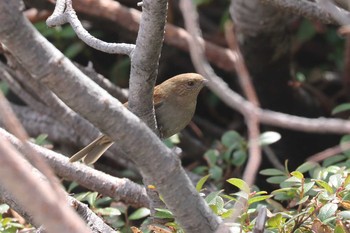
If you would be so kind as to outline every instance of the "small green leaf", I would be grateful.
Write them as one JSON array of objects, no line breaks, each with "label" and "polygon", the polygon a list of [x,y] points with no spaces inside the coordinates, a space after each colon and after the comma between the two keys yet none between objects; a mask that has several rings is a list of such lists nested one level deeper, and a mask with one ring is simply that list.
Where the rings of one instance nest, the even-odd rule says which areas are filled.
[{"label": "small green leaf", "polygon": [[309,182],[305,183],[303,189],[304,187],[304,193],[306,193],[312,189],[314,187],[315,183],[316,182],[311,181],[313,182]]},{"label": "small green leaf", "polygon": [[350,175],[349,173],[344,181],[344,187],[346,187],[350,182]]},{"label": "small green leaf", "polygon": [[209,168],[209,173],[214,180],[217,181],[221,179],[223,174],[223,169],[221,167],[217,166],[212,166],[214,167]]},{"label": "small green leaf", "polygon": [[337,224],[334,230],[334,233],[347,233],[347,230],[344,229],[343,226],[337,223]]},{"label": "small green leaf", "polygon": [[155,217],[159,218],[164,219],[174,218],[172,212],[166,209],[156,208],[154,209],[157,210],[155,214]]},{"label": "small green leaf", "polygon": [[129,216],[129,220],[136,220],[141,219],[148,216],[149,214],[150,216],[150,210],[147,208],[144,207],[140,208],[135,211]]},{"label": "small green leaf", "polygon": [[267,132],[262,133],[259,138],[260,144],[262,146],[264,146],[272,144],[280,140],[281,139],[281,135],[279,133],[271,131],[267,131]]},{"label": "small green leaf", "polygon": [[231,178],[227,180],[227,182],[237,187],[238,188],[242,191],[248,194],[250,193],[250,189],[247,183],[241,179],[235,178]]},{"label": "small green leaf", "polygon": [[296,203],[296,205],[300,205],[306,202],[307,200],[308,202],[309,196],[307,195],[305,196],[300,200]]},{"label": "small green leaf", "polygon": [[326,204],[320,208],[319,212],[318,217],[322,222],[331,217],[334,217],[336,210],[337,212],[338,206],[338,205],[334,203],[328,203]]},{"label": "small green leaf", "polygon": [[337,163],[346,159],[346,156],[342,155],[335,155],[333,156],[328,158],[323,161],[322,165],[323,167],[327,167],[331,165],[333,165]]},{"label": "small green leaf", "polygon": [[209,166],[215,166],[217,159],[219,155],[219,152],[217,150],[211,149],[212,150],[208,150],[204,155],[204,157],[208,163]]},{"label": "small green leaf", "polygon": [[350,135],[345,135],[341,138],[340,143],[340,147],[342,148],[343,152],[345,155],[350,156],[350,150],[346,150],[344,147],[344,144],[346,144],[350,142]]},{"label": "small green leaf", "polygon": [[200,192],[201,191],[203,186],[207,180],[210,176],[210,174],[209,174],[205,176],[200,179],[197,183],[196,188],[197,192]]},{"label": "small green leaf", "polygon": [[223,190],[221,190],[219,191],[213,192],[208,195],[205,199],[205,201],[206,201],[208,205],[212,205],[215,204],[215,199],[219,194],[223,192]]},{"label": "small green leaf", "polygon": [[68,58],[72,59],[74,58],[84,49],[85,45],[86,44],[84,44],[79,41],[80,42],[75,42],[69,45],[68,48],[65,49],[64,53]]},{"label": "small green leaf", "polygon": [[240,166],[241,166],[245,163],[247,159],[247,155],[246,151],[242,150],[238,150],[233,153],[232,162],[232,164],[239,167]]},{"label": "small green leaf", "polygon": [[348,220],[349,218],[350,220],[350,211],[348,210],[344,210],[346,211],[341,211],[337,213],[338,215],[339,216],[343,218]]},{"label": "small green leaf", "polygon": [[0,214],[3,214],[7,212],[10,208],[7,204],[0,204]]},{"label": "small green leaf", "polygon": [[315,36],[316,32],[314,25],[308,20],[303,20],[297,32],[297,37],[300,42],[303,43],[310,40],[311,39]]},{"label": "small green leaf", "polygon": [[8,93],[9,89],[9,84],[8,86],[7,82],[3,81],[0,81],[0,92],[1,92],[5,95]]},{"label": "small green leaf", "polygon": [[316,183],[320,186],[324,188],[329,194],[333,194],[334,192],[331,186],[326,182],[322,180],[315,180]]},{"label": "small green leaf", "polygon": [[256,196],[248,199],[248,205],[250,205],[254,203],[259,202],[270,198],[274,195],[262,195],[260,196]]},{"label": "small green leaf", "polygon": [[221,140],[222,144],[226,146],[228,148],[233,146],[234,145],[238,146],[236,148],[242,143],[242,137],[235,131],[228,131],[222,136]]},{"label": "small green leaf", "polygon": [[70,193],[73,189],[79,186],[79,184],[78,183],[73,181],[73,183],[72,181],[68,187],[67,191]]},{"label": "small green leaf", "polygon": [[334,115],[338,113],[344,112],[350,110],[350,103],[345,103],[341,104],[337,106],[332,110],[331,114]]},{"label": "small green leaf", "polygon": [[299,166],[299,167],[295,170],[300,172],[303,173],[308,172],[310,170],[316,167],[317,165],[318,167],[318,164],[314,162],[308,162],[310,161],[306,162]]},{"label": "small green leaf", "polygon": [[294,177],[295,177],[301,181],[304,177],[302,173],[298,171],[294,171],[290,173],[292,174],[291,175]]},{"label": "small green leaf", "polygon": [[121,212],[116,208],[111,207],[108,207],[104,208],[99,208],[95,209],[95,211],[98,215],[99,214],[107,216],[117,216],[121,215]]},{"label": "small green leaf", "polygon": [[[301,183],[301,180],[298,178],[294,176],[288,178],[283,182],[291,183],[295,183],[295,185],[297,185]],[[289,185],[291,185],[290,183]]]},{"label": "small green leaf", "polygon": [[46,140],[48,136],[47,134],[41,134],[35,138],[35,142],[34,143],[38,145],[43,145],[47,143],[47,140]]},{"label": "small green leaf", "polygon": [[232,215],[234,211],[233,209],[230,209],[225,211],[221,214],[221,217],[224,219],[230,218]]},{"label": "small green leaf", "polygon": [[87,203],[88,202],[91,206],[95,207],[95,204],[98,194],[97,192],[93,192],[89,194],[86,196]]},{"label": "small green leaf", "polygon": [[273,228],[280,228],[285,221],[285,220],[282,215],[282,214],[279,213],[274,216],[273,216],[267,220],[267,226]]},{"label": "small green leaf", "polygon": [[329,178],[329,182],[328,182],[330,185],[336,189],[338,189],[343,183],[343,179],[341,174],[333,174],[335,175],[331,175]]},{"label": "small green leaf", "polygon": [[273,176],[275,177],[270,177],[266,179],[267,182],[273,184],[280,184],[285,181],[288,177],[286,176]]},{"label": "small green leaf", "polygon": [[282,171],[278,169],[272,168],[268,168],[270,169],[264,169],[259,172],[261,175],[270,176],[278,176],[282,175],[282,176],[286,174]]}]

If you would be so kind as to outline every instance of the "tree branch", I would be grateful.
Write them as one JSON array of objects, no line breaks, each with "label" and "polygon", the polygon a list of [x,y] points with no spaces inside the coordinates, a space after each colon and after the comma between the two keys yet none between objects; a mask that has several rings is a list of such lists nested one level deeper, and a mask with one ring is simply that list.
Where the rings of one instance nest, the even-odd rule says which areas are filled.
[{"label": "tree branch", "polygon": [[[134,206],[135,208],[144,206],[149,207],[149,201],[144,187],[133,182],[125,178],[123,179],[116,178],[79,163],[69,163],[68,158],[65,156],[29,142],[30,147],[41,157],[46,159],[46,161],[51,167],[57,175],[67,180],[74,181],[83,186],[91,190],[101,193],[102,195],[110,197],[117,201],[122,201],[127,204]],[[28,153],[17,138],[0,128],[0,135],[5,138],[15,146],[17,150],[25,155]]]}]

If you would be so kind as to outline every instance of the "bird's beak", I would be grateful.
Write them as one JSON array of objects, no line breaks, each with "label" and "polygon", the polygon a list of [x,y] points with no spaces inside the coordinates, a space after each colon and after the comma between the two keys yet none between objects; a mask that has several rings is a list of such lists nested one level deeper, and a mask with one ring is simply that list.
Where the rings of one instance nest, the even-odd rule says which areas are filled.
[{"label": "bird's beak", "polygon": [[202,83],[204,84],[202,85],[205,85],[210,81],[207,79],[203,79]]}]

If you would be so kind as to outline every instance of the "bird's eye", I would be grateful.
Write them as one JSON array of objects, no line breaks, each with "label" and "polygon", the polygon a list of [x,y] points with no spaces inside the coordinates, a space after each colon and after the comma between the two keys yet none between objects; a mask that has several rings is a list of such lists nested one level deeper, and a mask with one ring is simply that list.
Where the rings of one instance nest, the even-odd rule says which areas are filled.
[{"label": "bird's eye", "polygon": [[195,82],[194,84],[194,81],[189,81],[188,80],[187,85],[191,87],[194,86]]}]

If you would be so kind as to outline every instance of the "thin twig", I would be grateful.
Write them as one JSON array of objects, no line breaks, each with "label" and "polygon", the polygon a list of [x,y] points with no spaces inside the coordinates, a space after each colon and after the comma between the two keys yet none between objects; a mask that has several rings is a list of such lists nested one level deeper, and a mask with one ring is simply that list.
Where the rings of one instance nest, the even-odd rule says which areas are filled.
[{"label": "thin twig", "polygon": [[319,162],[333,156],[348,150],[350,150],[350,142],[345,142],[347,143],[342,143],[341,145],[337,145],[333,147],[327,149],[308,157],[307,161],[318,162]]},{"label": "thin twig", "polygon": [[[238,75],[240,85],[244,92],[249,102],[251,102],[255,107],[259,107],[259,101],[254,87],[251,81],[250,75],[246,66],[244,60],[243,56],[240,50],[234,32],[233,24],[227,23],[225,29],[226,40],[231,50],[232,56],[236,56],[234,62],[235,69]],[[245,115],[245,118],[248,130],[249,156],[247,164],[243,174],[243,178],[248,185],[253,185],[261,163],[261,150],[259,142],[260,129],[259,128],[259,120],[255,113],[249,115]]]}]

